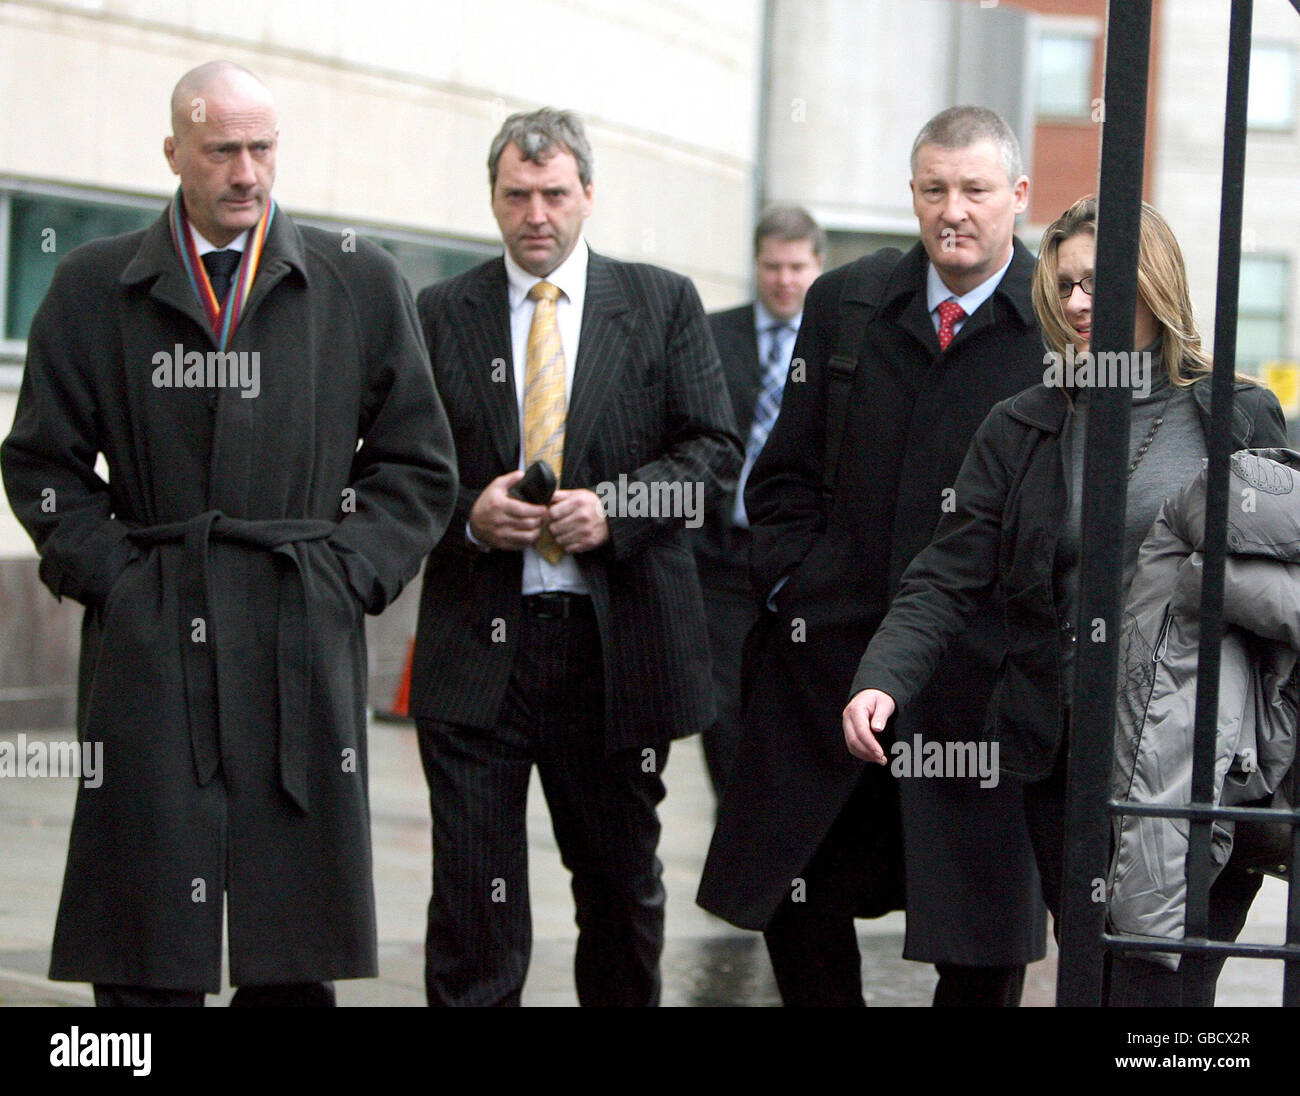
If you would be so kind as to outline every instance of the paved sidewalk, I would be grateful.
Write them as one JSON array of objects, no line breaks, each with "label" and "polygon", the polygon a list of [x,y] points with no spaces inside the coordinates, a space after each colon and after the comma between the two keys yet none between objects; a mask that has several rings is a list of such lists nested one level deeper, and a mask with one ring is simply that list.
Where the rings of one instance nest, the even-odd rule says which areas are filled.
[{"label": "paved sidewalk", "polygon": [[[760,936],[736,930],[696,907],[693,899],[711,832],[713,805],[697,738],[674,743],[667,768],[661,849],[668,895],[663,1004],[668,1005],[776,1005],[779,999]],[[370,727],[372,819],[380,947],[380,977],[337,984],[341,1005],[423,1005],[422,948],[425,907],[429,896],[430,840],[427,797],[412,726],[377,722]],[[88,986],[48,982],[45,977],[76,787],[71,780],[0,778],[0,1005],[85,1005],[91,1000]],[[524,1005],[575,1005],[571,967],[576,936],[567,873],[560,863],[536,777],[528,800],[531,844],[530,880],[535,941],[533,959],[523,997]],[[928,1006],[936,977],[932,968],[900,959],[904,916],[896,913],[876,921],[858,921],[865,981],[871,1005]],[[1280,1005],[1281,963],[1232,960],[1220,982],[1220,1004]],[[1285,919],[1286,888],[1270,879],[1254,908],[1243,939],[1281,941]],[[1030,968],[1025,1005],[1049,1006],[1054,998],[1055,954]],[[28,738],[64,739],[65,734],[28,733]]]}]

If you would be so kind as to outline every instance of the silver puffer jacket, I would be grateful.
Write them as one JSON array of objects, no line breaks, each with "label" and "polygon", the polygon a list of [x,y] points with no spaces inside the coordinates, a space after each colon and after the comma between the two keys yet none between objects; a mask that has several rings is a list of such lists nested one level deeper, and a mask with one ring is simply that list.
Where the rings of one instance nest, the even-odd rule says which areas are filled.
[{"label": "silver puffer jacket", "polygon": [[[1282,448],[1238,451],[1231,459],[1228,532],[1214,792],[1216,802],[1231,806],[1263,800],[1282,806],[1296,752],[1297,677],[1293,676],[1300,650],[1300,453]],[[1206,482],[1205,470],[1165,503],[1141,548],[1123,619],[1113,794],[1117,799],[1173,806],[1190,804]],[[1116,931],[1164,939],[1182,939],[1185,929],[1187,821],[1124,816],[1115,819],[1115,851],[1110,878],[1109,919]],[[1214,823],[1212,857],[1215,873],[1227,862],[1233,843],[1232,823]],[[1176,969],[1177,955],[1149,952],[1145,958]]]}]

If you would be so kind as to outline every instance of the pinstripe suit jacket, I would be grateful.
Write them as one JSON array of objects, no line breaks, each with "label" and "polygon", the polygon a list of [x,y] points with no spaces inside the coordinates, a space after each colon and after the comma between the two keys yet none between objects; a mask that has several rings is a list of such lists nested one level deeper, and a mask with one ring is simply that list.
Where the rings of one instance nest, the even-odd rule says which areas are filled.
[{"label": "pinstripe suit jacket", "polygon": [[[426,564],[412,674],[411,715],[483,728],[492,728],[502,707],[521,619],[522,553],[498,550],[483,552],[465,542],[465,523],[477,496],[492,479],[518,467],[520,436],[513,372],[504,261],[497,258],[419,293],[418,309],[440,393],[452,425],[461,482],[454,518]],[[688,279],[656,267],[615,261],[592,253],[566,428],[562,486],[592,488],[626,475],[629,481],[700,483],[706,499],[731,492],[743,456],[722,371],[698,295]],[[699,584],[683,516],[615,516],[608,517],[610,540],[599,548],[576,557],[590,590],[601,637],[605,686],[607,750],[642,747],[698,731],[714,718],[708,644]]]}]

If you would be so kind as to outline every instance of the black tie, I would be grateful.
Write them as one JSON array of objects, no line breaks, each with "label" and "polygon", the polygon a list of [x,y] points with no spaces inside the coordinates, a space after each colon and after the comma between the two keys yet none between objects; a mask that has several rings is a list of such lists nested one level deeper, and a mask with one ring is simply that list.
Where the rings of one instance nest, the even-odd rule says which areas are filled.
[{"label": "black tie", "polygon": [[210,279],[214,293],[219,304],[224,304],[233,275],[242,258],[242,251],[226,249],[207,252],[201,257]]}]

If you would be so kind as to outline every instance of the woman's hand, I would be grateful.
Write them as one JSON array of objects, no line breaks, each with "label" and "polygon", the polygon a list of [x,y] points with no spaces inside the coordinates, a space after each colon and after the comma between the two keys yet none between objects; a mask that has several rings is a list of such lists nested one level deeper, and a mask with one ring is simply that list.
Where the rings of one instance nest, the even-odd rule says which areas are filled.
[{"label": "woman's hand", "polygon": [[854,756],[862,760],[883,765],[886,761],[886,756],[875,735],[883,731],[890,716],[894,713],[896,706],[892,697],[880,690],[868,689],[855,695],[844,710],[842,722],[847,747]]}]

